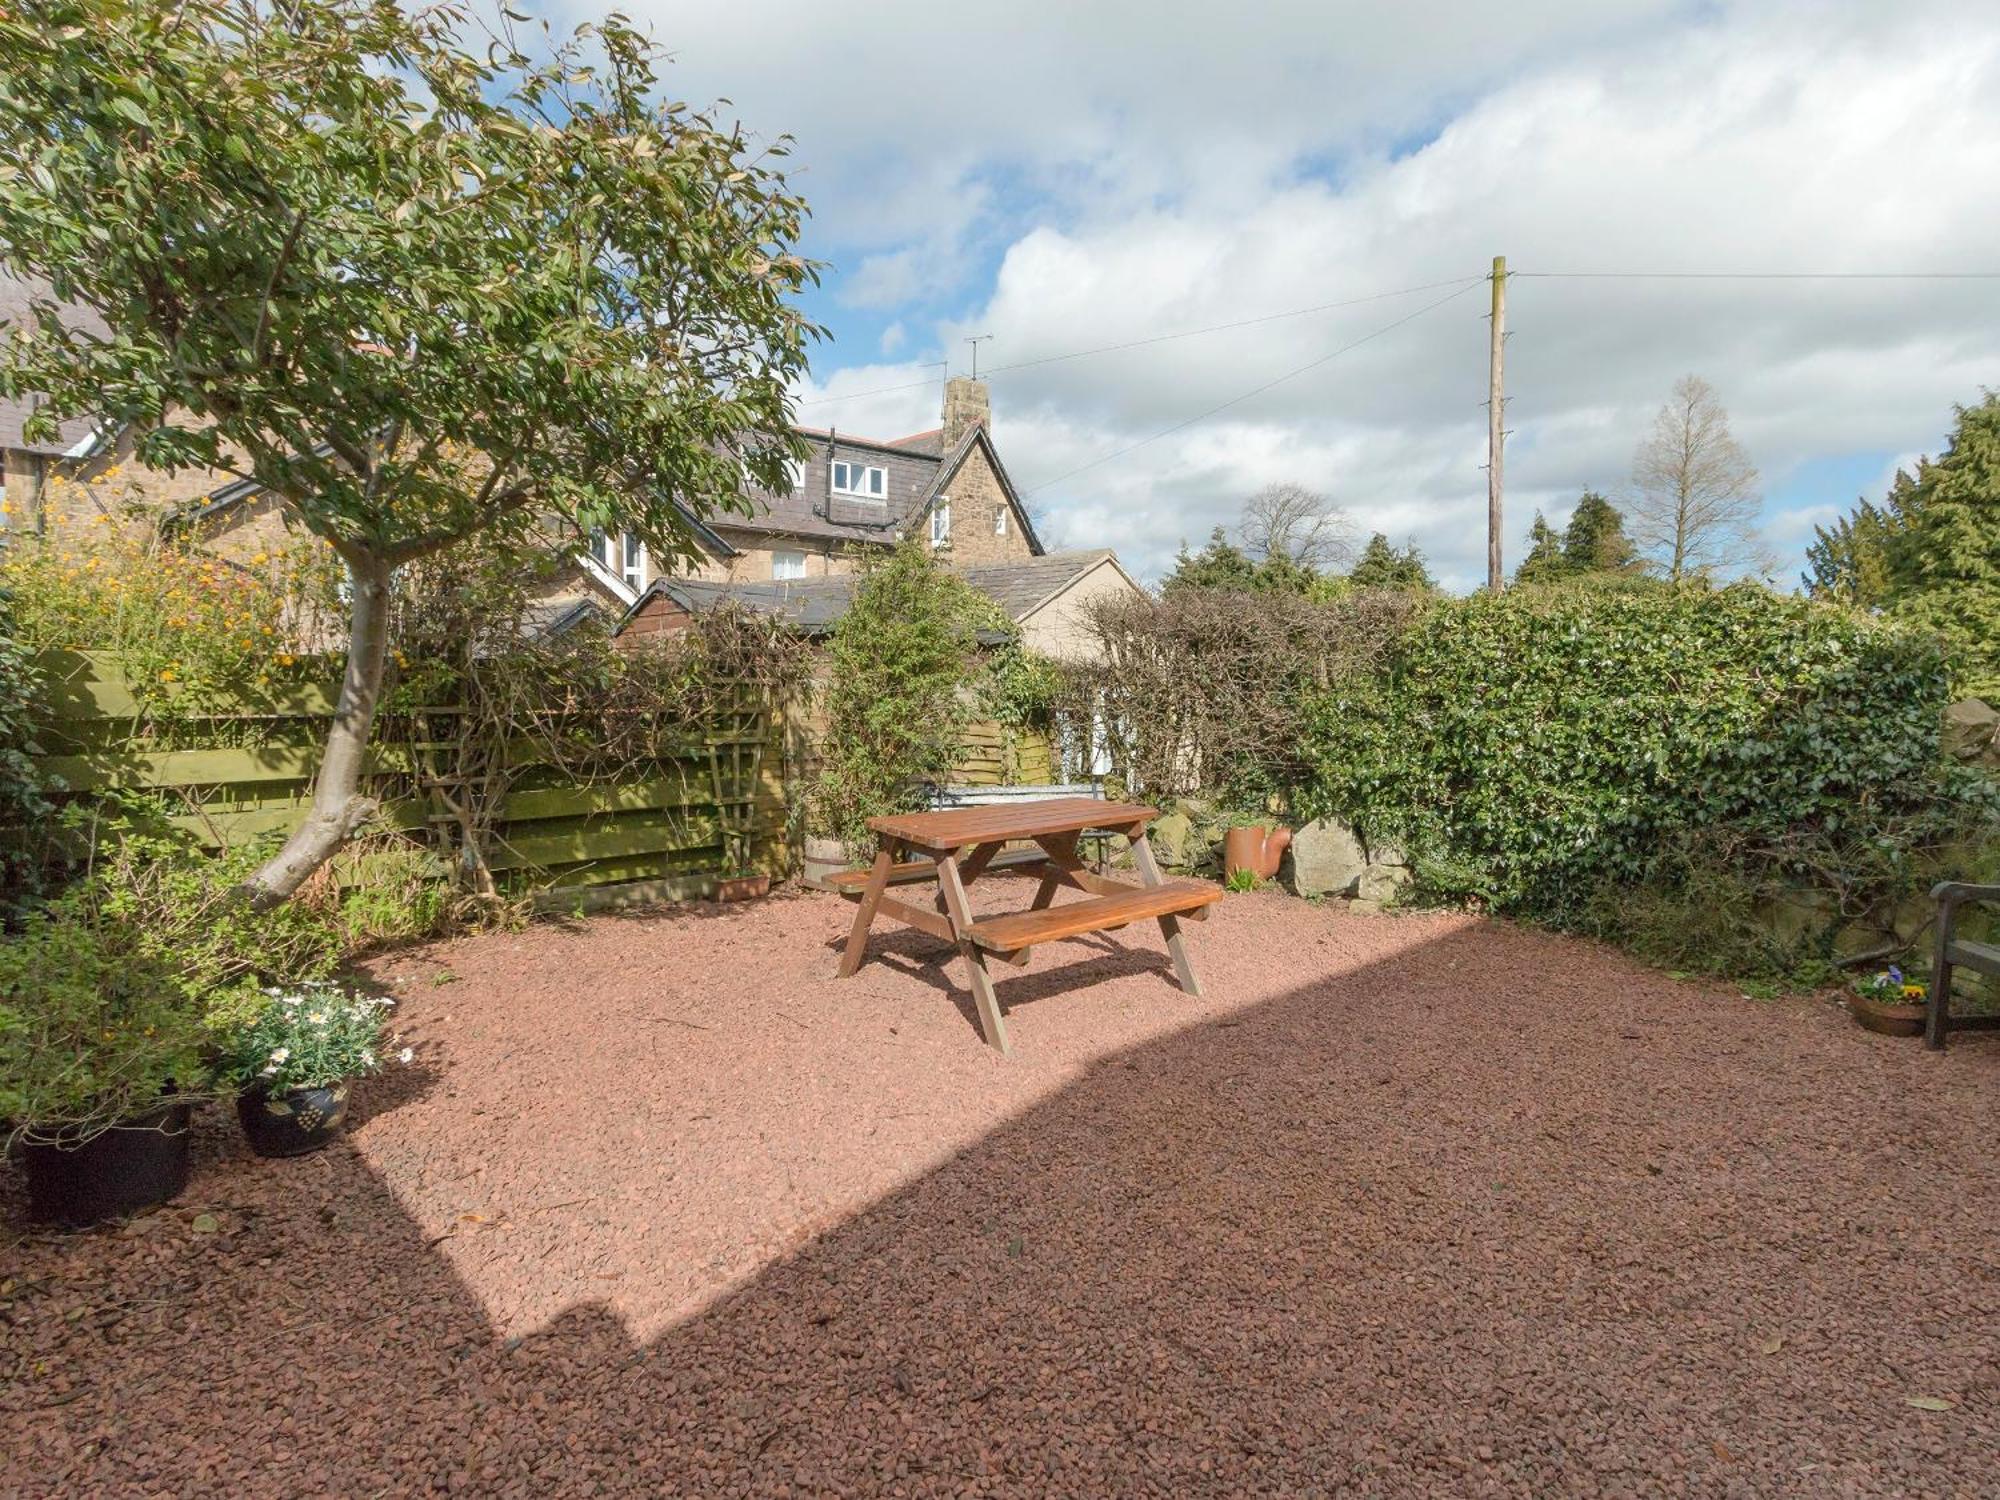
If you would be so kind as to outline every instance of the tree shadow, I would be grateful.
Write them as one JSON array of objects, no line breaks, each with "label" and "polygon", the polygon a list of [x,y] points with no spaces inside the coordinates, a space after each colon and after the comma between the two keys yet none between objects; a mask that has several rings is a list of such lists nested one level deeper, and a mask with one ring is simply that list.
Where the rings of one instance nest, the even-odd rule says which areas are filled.
[{"label": "tree shadow", "polygon": [[[1660,978],[1582,944],[1471,922],[1310,978],[1095,1059],[930,1168],[783,1250],[764,1246],[736,1289],[644,1335],[621,1308],[636,1287],[698,1253],[698,1219],[734,1211],[713,1194],[638,1232],[644,1195],[672,1195],[678,1179],[574,1180],[575,1195],[628,1191],[599,1225],[542,1233],[530,1217],[583,1213],[560,1201],[420,1223],[409,1207],[432,1176],[503,1170],[498,1155],[429,1155],[416,1127],[373,1108],[354,1145],[294,1163],[254,1163],[209,1120],[198,1194],[127,1229],[6,1241],[0,1404],[8,1488],[25,1495],[250,1492],[633,1494],[1372,1494],[1975,1491],[2000,1450],[2000,1333],[1974,1310],[1917,1317],[1945,1276],[1969,1287],[1991,1279],[1990,1213],[2000,1182],[1990,1142],[2000,1038],[1970,1038],[1942,1058],[1868,1036],[1811,1005],[1765,1005]],[[497,1309],[498,1288],[536,1278],[562,1291],[560,1311],[520,1334]],[[577,1135],[628,1128],[632,1100],[577,1100]],[[1128,953],[1050,971],[1052,986],[1101,963],[1151,983],[1151,954]],[[824,1064],[858,1103],[878,1075],[840,1053]],[[1204,954],[1212,987],[1243,979],[1219,947]],[[1904,1404],[1918,1393],[1956,1402],[1943,1419]]]}]

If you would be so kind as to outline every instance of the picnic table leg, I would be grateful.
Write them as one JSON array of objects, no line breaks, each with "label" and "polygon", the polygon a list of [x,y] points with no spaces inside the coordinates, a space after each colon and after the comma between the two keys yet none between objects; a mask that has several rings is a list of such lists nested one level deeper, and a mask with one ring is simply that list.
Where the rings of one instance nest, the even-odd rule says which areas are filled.
[{"label": "picnic table leg", "polygon": [[1004,1056],[1012,1053],[1003,1016],[982,951],[968,936],[972,920],[958,865],[957,852],[941,854],[937,862],[937,878],[960,951],[966,960],[979,1021],[986,1041]]},{"label": "picnic table leg", "polygon": [[886,889],[894,860],[891,841],[885,838],[879,841],[877,854],[857,909],[846,946],[838,970],[838,977],[847,978],[857,972],[864,959],[868,934],[880,901]]},{"label": "picnic table leg", "polygon": [[[1172,915],[1162,915],[1158,921],[1174,966],[1179,987],[1192,996],[1200,997],[1202,990],[1186,950],[1178,919]],[[1150,847],[1144,824],[1139,824],[1128,831],[1135,863],[1143,885],[1150,888],[1165,883]]]}]

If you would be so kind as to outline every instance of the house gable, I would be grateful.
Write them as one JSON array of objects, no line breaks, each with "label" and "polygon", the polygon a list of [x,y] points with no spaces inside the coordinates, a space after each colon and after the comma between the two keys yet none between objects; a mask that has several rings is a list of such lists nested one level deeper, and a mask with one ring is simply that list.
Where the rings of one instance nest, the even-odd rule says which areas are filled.
[{"label": "house gable", "polygon": [[948,501],[951,510],[948,552],[938,549],[957,567],[972,567],[1016,561],[1045,555],[1045,550],[983,424],[970,428],[940,466],[923,504],[909,519],[909,534],[927,542],[933,532],[931,514]]}]

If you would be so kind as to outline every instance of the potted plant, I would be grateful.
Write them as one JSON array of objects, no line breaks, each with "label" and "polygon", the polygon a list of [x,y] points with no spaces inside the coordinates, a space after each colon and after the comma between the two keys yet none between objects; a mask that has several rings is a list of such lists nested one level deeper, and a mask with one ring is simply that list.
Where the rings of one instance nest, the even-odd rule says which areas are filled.
[{"label": "potted plant", "polygon": [[1927,991],[1925,985],[1908,980],[1899,968],[1892,966],[1871,976],[1854,980],[1846,1002],[1849,1011],[1863,1028],[1883,1035],[1914,1037],[1922,1033],[1926,1010]]},{"label": "potted plant", "polygon": [[202,1017],[184,996],[166,963],[142,947],[142,933],[97,921],[87,900],[67,896],[30,915],[19,933],[0,943],[0,1120],[26,1171],[31,1218],[79,1227],[149,1208],[178,1194],[187,1182],[189,1112],[207,1083]]},{"label": "potted plant", "polygon": [[[350,1080],[379,1071],[385,1050],[383,1031],[391,1000],[349,993],[330,983],[314,982],[289,990],[267,989],[251,1015],[230,1034],[221,1072],[223,1080],[235,1088],[238,1116],[252,1150],[264,1157],[291,1157],[318,1150],[332,1140],[345,1122]],[[413,1053],[404,1047],[398,1059],[408,1063]]]}]

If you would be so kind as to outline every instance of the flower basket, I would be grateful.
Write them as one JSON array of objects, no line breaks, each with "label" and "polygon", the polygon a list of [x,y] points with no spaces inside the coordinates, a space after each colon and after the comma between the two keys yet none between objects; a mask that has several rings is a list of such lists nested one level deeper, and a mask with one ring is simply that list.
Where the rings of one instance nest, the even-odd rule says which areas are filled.
[{"label": "flower basket", "polygon": [[1907,980],[1901,970],[1892,967],[1866,979],[1857,980],[1846,1000],[1848,1011],[1864,1029],[1886,1036],[1915,1037],[1922,1033],[1925,1021],[1927,992],[1924,986]]}]

